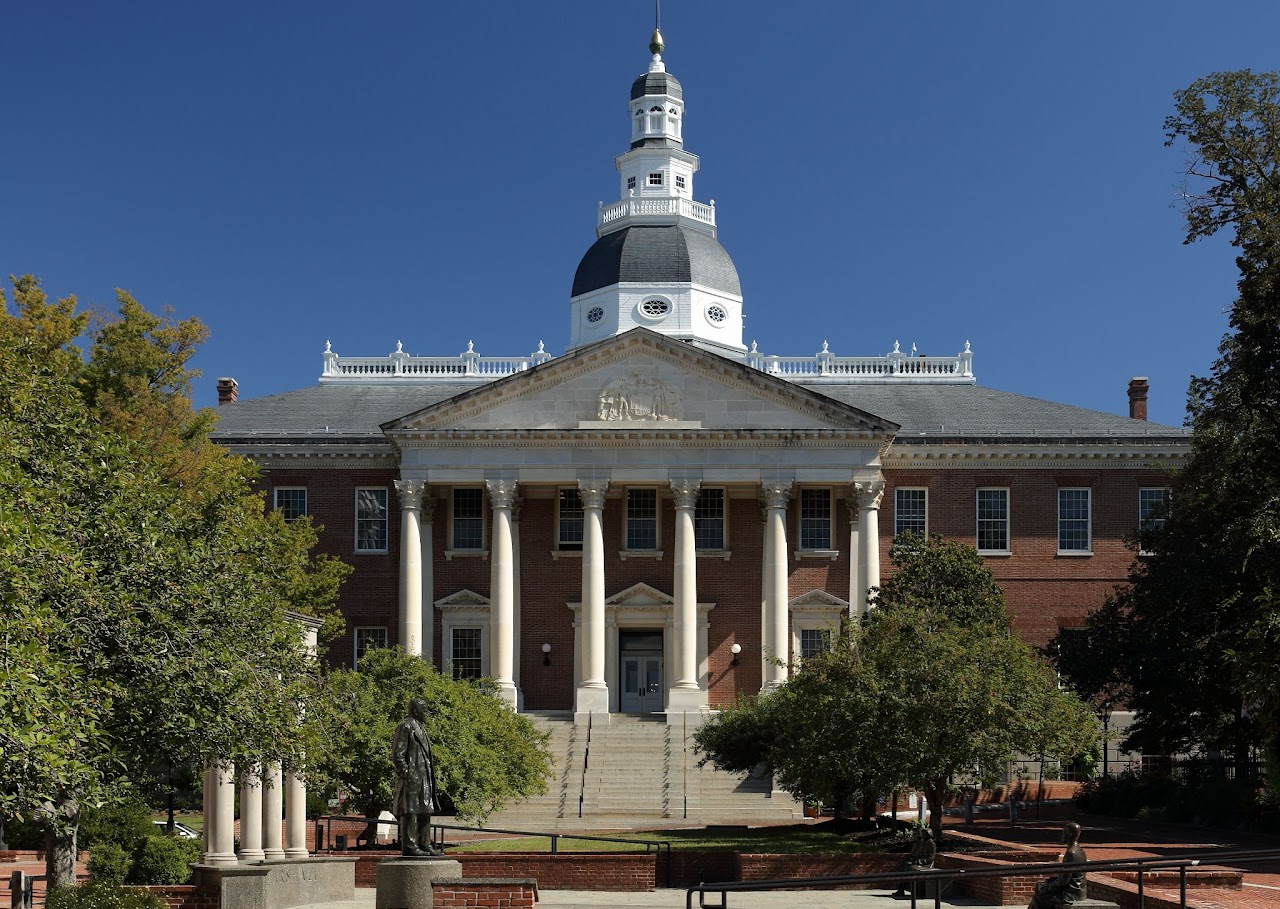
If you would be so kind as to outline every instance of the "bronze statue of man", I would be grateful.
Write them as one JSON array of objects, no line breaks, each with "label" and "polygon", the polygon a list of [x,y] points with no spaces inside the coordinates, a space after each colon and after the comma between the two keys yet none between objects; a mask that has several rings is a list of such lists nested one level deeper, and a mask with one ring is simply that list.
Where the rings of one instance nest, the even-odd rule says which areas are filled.
[{"label": "bronze statue of man", "polygon": [[[916,828],[913,838],[909,857],[900,870],[913,872],[933,869],[936,857],[936,846],[931,828],[923,824]],[[898,899],[908,898],[908,882],[900,883],[898,890],[892,896]]]},{"label": "bronze statue of man", "polygon": [[427,705],[423,700],[415,698],[409,702],[408,715],[396,728],[393,739],[392,754],[396,775],[393,810],[399,822],[402,855],[408,856],[440,855],[431,845],[430,830],[431,815],[439,812],[438,789],[430,740],[423,725],[427,716]]},{"label": "bronze statue of man", "polygon": [[[1086,874],[1084,870],[1077,869],[1069,872],[1064,872],[1042,881],[1036,885],[1033,897],[1028,909],[1063,909],[1086,898]],[[1087,856],[1079,844],[1081,833],[1081,825],[1074,823],[1066,823],[1063,829],[1062,842],[1067,846],[1062,859],[1064,865],[1087,862]]]}]

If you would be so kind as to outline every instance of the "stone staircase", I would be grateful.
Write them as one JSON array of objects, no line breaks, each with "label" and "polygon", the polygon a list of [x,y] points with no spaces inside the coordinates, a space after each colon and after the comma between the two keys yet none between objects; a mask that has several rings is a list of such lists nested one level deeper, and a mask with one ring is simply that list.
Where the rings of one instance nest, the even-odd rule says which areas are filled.
[{"label": "stone staircase", "polygon": [[593,723],[591,728],[574,725],[571,714],[530,714],[526,714],[548,735],[555,766],[546,793],[491,816],[486,826],[518,829],[557,830],[661,825],[665,820],[677,824],[736,823],[780,823],[802,818],[801,806],[785,794],[772,795],[769,776],[753,775],[745,780],[707,767],[699,769],[691,738],[702,718],[690,716],[688,724],[668,724],[665,716],[611,715],[608,723]]}]

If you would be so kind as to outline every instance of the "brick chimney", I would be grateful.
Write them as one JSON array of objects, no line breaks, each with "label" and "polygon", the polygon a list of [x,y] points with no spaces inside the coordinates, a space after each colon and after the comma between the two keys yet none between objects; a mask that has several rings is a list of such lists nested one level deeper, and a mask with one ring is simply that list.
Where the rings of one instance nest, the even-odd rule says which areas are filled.
[{"label": "brick chimney", "polygon": [[[217,393],[219,406],[236,402],[238,398],[238,383],[234,378],[226,377],[217,378]],[[1145,403],[1144,405],[1144,415],[1145,413]]]},{"label": "brick chimney", "polygon": [[1144,421],[1148,419],[1147,402],[1148,398],[1149,384],[1147,377],[1133,377],[1128,384],[1129,410],[1130,418]]}]

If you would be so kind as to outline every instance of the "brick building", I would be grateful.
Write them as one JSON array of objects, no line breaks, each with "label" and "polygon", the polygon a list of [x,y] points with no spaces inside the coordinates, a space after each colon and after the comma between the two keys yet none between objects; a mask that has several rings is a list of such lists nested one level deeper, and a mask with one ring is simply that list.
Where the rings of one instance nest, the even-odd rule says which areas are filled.
[{"label": "brick building", "polygon": [[788,670],[770,657],[795,658],[822,646],[842,614],[863,611],[895,534],[910,529],[976,544],[1004,588],[1018,633],[1035,645],[1080,622],[1126,574],[1132,555],[1124,541],[1166,501],[1167,469],[1188,451],[1186,431],[1146,422],[1146,380],[1132,381],[1128,417],[1092,411],[981,387],[968,343],[952,357],[919,357],[897,349],[883,356],[773,356],[743,344],[743,295],[732,260],[717,239],[715,208],[692,197],[698,158],[683,148],[683,89],[661,61],[662,40],[655,31],[650,68],[631,85],[631,146],[616,159],[621,197],[599,211],[597,236],[572,279],[569,349],[555,357],[540,348],[526,357],[428,356],[343,357],[327,347],[318,384],[280,395],[238,402],[234,380],[220,380],[221,422],[214,439],[261,463],[269,506],[325,525],[320,548],[355,566],[341,600],[349,630],[330,650],[330,659],[351,664],[369,646],[400,646],[461,677],[492,677],[500,694],[520,710],[604,713],[696,713],[783,682]]}]

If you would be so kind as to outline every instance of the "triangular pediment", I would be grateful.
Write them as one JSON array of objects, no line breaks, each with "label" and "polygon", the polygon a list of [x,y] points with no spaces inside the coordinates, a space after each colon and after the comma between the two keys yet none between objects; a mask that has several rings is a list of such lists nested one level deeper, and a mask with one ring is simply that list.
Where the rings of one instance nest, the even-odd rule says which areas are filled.
[{"label": "triangular pediment", "polygon": [[634,607],[638,606],[669,607],[674,605],[673,597],[645,583],[641,582],[607,598],[605,602],[606,606],[621,606]]},{"label": "triangular pediment", "polygon": [[382,428],[390,434],[456,431],[686,431],[839,431],[889,438],[898,428],[896,424],[801,386],[700,348],[644,329],[634,329],[530,369],[482,386],[387,423]]},{"label": "triangular pediment", "polygon": [[435,607],[444,609],[455,608],[487,608],[490,604],[490,599],[469,589],[464,589],[434,602]]},{"label": "triangular pediment", "polygon": [[819,610],[848,610],[849,602],[820,589],[815,589],[792,599],[789,604],[792,609],[805,608]]}]

